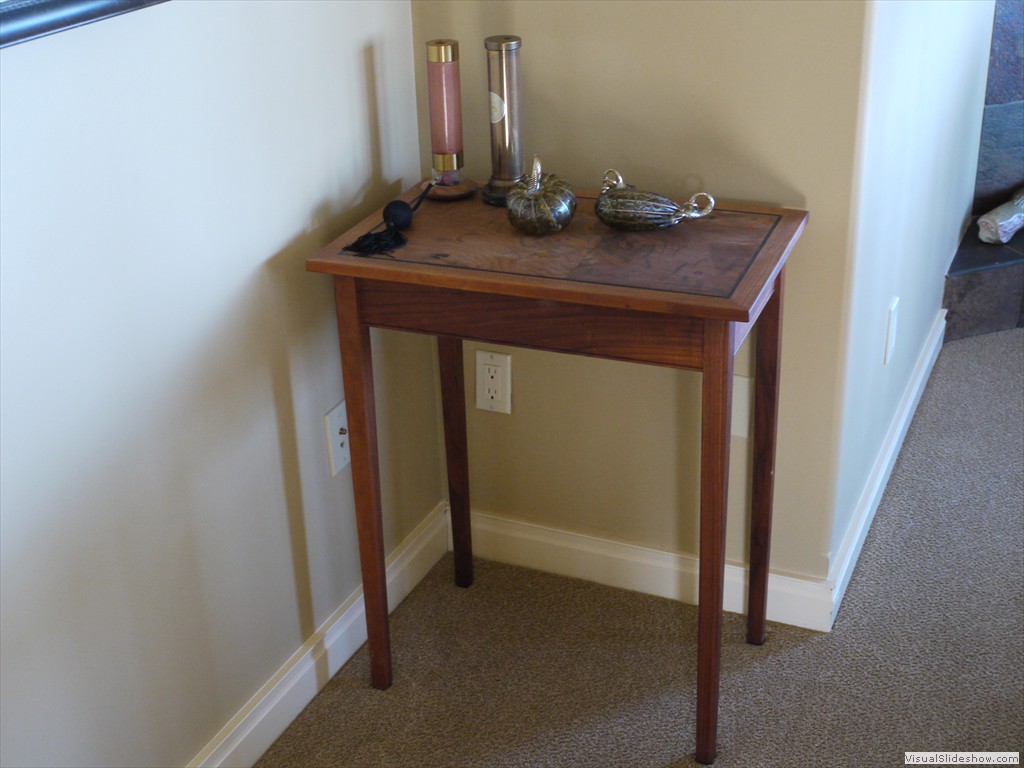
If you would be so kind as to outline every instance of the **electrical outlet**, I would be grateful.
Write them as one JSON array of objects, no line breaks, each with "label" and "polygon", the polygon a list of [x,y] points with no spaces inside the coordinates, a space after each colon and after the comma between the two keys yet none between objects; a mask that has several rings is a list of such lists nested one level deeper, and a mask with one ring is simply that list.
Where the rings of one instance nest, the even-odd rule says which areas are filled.
[{"label": "electrical outlet", "polygon": [[507,414],[511,414],[511,355],[477,349],[476,356],[476,406],[480,409]]},{"label": "electrical outlet", "polygon": [[889,306],[888,313],[885,348],[883,358],[883,365],[887,365],[892,358],[895,347],[897,327],[899,301],[899,297],[895,297]]},{"label": "electrical outlet", "polygon": [[325,431],[327,443],[329,468],[332,477],[351,462],[346,405],[343,400],[324,416]]}]

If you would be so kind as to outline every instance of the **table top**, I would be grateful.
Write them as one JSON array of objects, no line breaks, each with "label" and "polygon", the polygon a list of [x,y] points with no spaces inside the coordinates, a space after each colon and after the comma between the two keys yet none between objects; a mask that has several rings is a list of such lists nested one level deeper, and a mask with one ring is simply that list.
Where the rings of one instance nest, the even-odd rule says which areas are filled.
[{"label": "table top", "polygon": [[[663,313],[747,321],[761,293],[771,284],[803,229],[808,216],[805,211],[747,203],[719,202],[712,213],[703,219],[685,220],[671,228],[641,232],[616,231],[599,222],[594,211],[596,192],[577,192],[578,207],[571,224],[559,233],[542,237],[524,235],[509,223],[506,209],[487,205],[478,195],[458,201],[425,200],[416,212],[411,226],[404,232],[409,244],[388,254],[364,256],[342,251],[343,247],[381,222],[381,210],[375,212],[306,261],[308,270],[321,273]],[[421,189],[418,184],[400,196],[409,202]]]}]

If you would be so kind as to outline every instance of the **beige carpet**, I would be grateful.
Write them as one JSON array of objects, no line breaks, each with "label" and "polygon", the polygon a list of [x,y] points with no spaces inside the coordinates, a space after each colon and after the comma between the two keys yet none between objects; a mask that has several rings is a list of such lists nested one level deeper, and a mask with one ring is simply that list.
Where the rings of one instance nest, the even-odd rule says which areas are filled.
[{"label": "beige carpet", "polygon": [[[729,614],[725,622],[718,762],[720,768],[902,766],[904,751],[1024,750],[1024,332],[1016,330],[946,344],[905,442],[832,632],[825,634],[770,623],[768,642],[760,649],[744,643],[743,617]],[[518,568],[478,560],[476,583],[469,591],[453,587],[448,556],[392,614],[395,684],[386,692],[371,690],[365,647],[352,658],[257,764],[262,768],[290,766],[465,768],[637,766],[663,768],[694,765],[695,607]]]}]

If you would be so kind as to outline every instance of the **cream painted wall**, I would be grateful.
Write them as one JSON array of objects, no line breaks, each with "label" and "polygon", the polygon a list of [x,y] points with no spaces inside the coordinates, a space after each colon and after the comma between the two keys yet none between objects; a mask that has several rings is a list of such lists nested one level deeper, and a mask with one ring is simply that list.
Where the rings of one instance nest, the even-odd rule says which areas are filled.
[{"label": "cream painted wall", "polygon": [[[945,275],[970,217],[979,148],[995,2],[966,0],[931,3],[881,2],[870,7],[860,129],[848,313],[846,320],[843,412],[833,549],[839,548],[852,523],[862,490],[925,340],[940,311]],[[899,298],[896,344],[890,364],[883,364],[888,308],[895,297]]]},{"label": "cream painted wall", "polygon": [[[419,177],[419,158],[409,2],[172,2],[0,51],[0,458],[0,660],[0,765],[182,765],[189,761],[360,583],[349,471],[329,478],[321,416],[342,398],[330,280],[303,272],[304,258]],[[421,337],[375,334],[387,548],[406,536],[442,497],[433,345]]]},{"label": "cream painted wall", "polygon": [[[303,258],[426,172],[423,42],[439,35],[462,39],[468,168],[480,179],[490,174],[483,37],[508,32],[522,35],[526,148],[579,187],[595,187],[609,165],[645,186],[679,196],[698,191],[804,207],[813,213],[788,273],[773,571],[823,579],[922,337],[938,310],[939,287],[977,140],[967,109],[976,97],[979,41],[991,3],[413,2],[373,2],[261,2],[173,2],[0,51],[0,764],[180,765],[192,757],[359,583],[349,474],[327,477],[320,418],[342,396],[329,282],[302,271]],[[515,413],[509,417],[469,410],[475,506],[486,511],[675,551],[695,551],[699,376],[665,370],[515,349]],[[433,345],[420,337],[375,333],[387,547],[400,542],[442,495]],[[901,297],[901,340],[890,368],[867,362],[878,342],[878,312],[896,289]],[[747,446],[735,440],[728,557],[741,563]],[[909,207],[920,178],[937,215],[876,216],[878,184]],[[948,63],[928,42],[953,44]]]},{"label": "cream painted wall", "polygon": [[[810,225],[791,258],[787,284],[773,571],[824,579],[829,561],[839,439],[836,406],[840,386],[842,310],[847,298],[851,200],[865,14],[864,3],[766,2],[462,2],[415,0],[413,10],[419,104],[425,113],[424,41],[438,36],[460,39],[466,154],[469,174],[485,180],[490,174],[484,37],[502,32],[521,35],[524,148],[579,188],[598,188],[604,169],[614,166],[632,182],[677,197],[705,189],[717,197],[761,200],[811,210]],[[672,551],[696,552],[700,378],[696,374],[515,350],[512,416],[469,411],[473,507],[497,514]],[[745,561],[746,440],[735,440],[727,558]],[[749,361],[743,353],[736,372],[749,374]],[[421,120],[421,144],[430,141]]]}]

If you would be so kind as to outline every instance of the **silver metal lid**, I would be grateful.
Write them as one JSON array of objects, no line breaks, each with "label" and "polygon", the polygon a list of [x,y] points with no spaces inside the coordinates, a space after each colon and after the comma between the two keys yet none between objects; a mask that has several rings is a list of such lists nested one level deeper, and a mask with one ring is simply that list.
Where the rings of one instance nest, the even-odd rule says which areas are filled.
[{"label": "silver metal lid", "polygon": [[508,51],[517,49],[521,46],[522,42],[520,37],[513,35],[499,35],[489,37],[485,39],[485,49],[492,51]]}]

